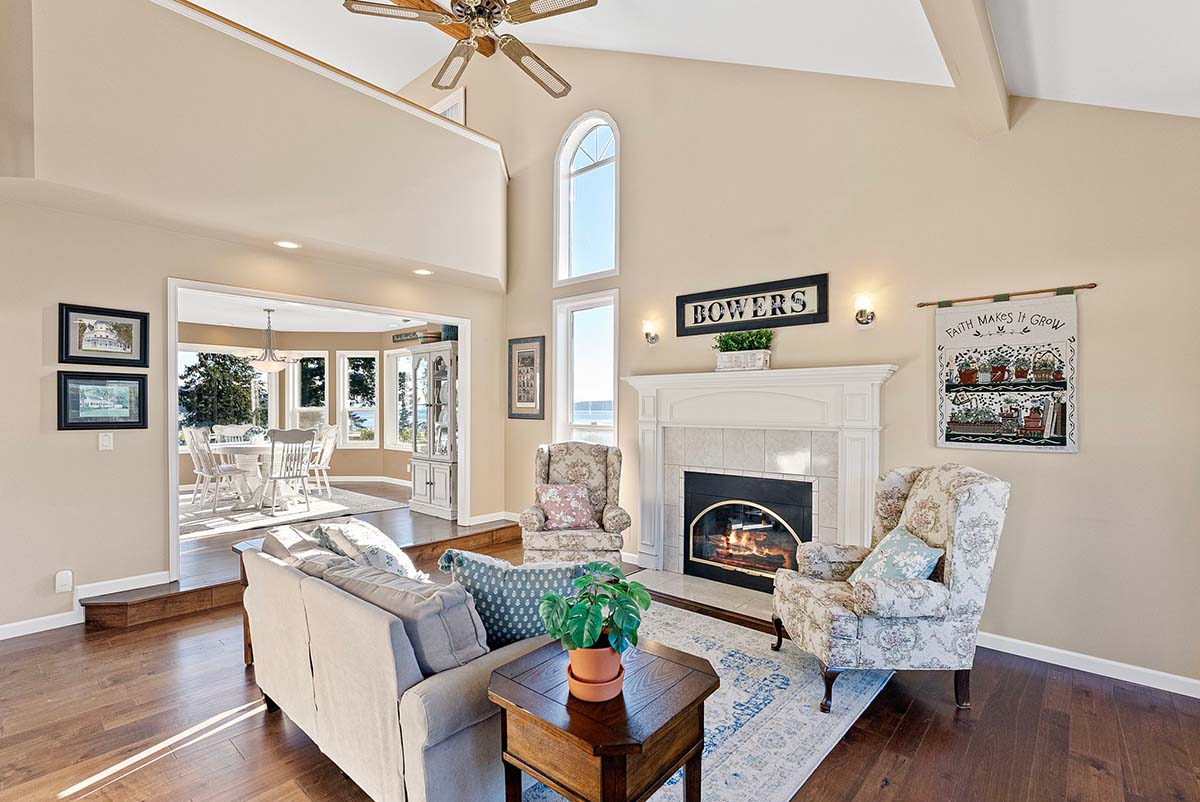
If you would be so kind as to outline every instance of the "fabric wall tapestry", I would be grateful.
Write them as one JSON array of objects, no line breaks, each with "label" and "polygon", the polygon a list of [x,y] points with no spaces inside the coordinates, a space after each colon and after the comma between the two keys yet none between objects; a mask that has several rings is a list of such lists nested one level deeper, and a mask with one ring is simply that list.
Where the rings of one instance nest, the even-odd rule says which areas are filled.
[{"label": "fabric wall tapestry", "polygon": [[983,305],[938,308],[936,314],[937,338],[937,445],[941,447],[1077,453],[1076,396],[1077,344],[1076,296],[1063,295],[1041,300],[996,302]]}]

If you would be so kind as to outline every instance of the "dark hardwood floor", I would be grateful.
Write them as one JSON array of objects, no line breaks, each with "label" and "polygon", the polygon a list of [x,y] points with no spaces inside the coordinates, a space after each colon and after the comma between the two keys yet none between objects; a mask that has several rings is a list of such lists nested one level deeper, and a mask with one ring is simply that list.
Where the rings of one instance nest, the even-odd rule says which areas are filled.
[{"label": "dark hardwood floor", "polygon": [[[127,802],[365,802],[367,798],[283,715],[265,713],[251,670],[242,666],[241,611],[235,606],[124,630],[86,631],[81,625],[0,642],[0,802],[33,802],[82,799]],[[792,802],[945,801],[1200,802],[1200,701],[992,651],[980,649],[974,670],[971,711],[955,709],[951,676],[942,672],[903,672],[896,675],[796,796]],[[519,561],[521,544],[513,541],[485,549],[496,556]],[[421,555],[417,564],[439,579],[432,556]]]}]

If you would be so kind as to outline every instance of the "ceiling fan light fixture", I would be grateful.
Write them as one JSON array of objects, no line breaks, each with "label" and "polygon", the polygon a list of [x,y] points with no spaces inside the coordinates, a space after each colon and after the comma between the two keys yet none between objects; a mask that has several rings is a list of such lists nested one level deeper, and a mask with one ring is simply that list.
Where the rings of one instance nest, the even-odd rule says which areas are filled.
[{"label": "ceiling fan light fixture", "polygon": [[474,39],[460,40],[454,47],[434,79],[433,84],[435,88],[447,90],[455,88],[463,73],[470,59],[474,54],[478,46]]},{"label": "ceiling fan light fixture", "polygon": [[403,7],[388,3],[365,2],[364,0],[347,0],[342,4],[345,8],[353,13],[379,17],[425,22],[445,25],[456,21],[448,14],[436,11],[430,11]]}]

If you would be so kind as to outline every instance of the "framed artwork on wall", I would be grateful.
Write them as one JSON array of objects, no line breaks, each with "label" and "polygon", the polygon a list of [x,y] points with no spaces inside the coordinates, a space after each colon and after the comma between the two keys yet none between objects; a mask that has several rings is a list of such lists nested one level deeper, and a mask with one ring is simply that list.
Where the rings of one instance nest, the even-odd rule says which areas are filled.
[{"label": "framed artwork on wall", "polygon": [[59,303],[59,359],[60,363],[148,368],[149,313]]},{"label": "framed artwork on wall", "polygon": [[58,371],[57,387],[58,430],[80,430],[147,429],[147,378],[145,374]]},{"label": "framed artwork on wall", "polygon": [[543,420],[545,416],[544,406],[545,394],[545,336],[509,339],[508,368],[508,418],[513,419]]}]

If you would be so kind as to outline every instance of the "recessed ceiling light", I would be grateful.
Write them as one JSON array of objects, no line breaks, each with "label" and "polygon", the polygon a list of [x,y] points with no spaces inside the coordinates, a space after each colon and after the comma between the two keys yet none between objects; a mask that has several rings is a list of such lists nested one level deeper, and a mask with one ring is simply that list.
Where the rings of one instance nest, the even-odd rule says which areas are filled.
[{"label": "recessed ceiling light", "polygon": [[282,240],[273,242],[275,245],[281,248],[292,250],[301,248],[302,246],[298,243],[291,241]]},{"label": "recessed ceiling light", "polygon": [[428,276],[433,275],[433,271],[426,269],[416,269],[412,271],[415,275],[424,276]]}]

